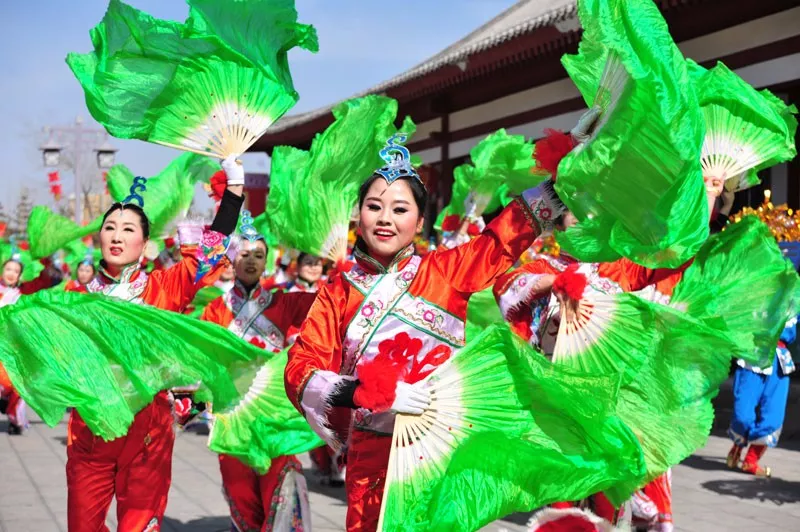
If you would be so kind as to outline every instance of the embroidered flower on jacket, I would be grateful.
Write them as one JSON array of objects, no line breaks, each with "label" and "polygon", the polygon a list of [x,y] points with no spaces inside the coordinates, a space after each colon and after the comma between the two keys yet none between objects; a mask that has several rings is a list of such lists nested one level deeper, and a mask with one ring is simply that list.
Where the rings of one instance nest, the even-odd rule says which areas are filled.
[{"label": "embroidered flower on jacket", "polygon": [[264,341],[257,337],[252,337],[249,341],[251,344],[261,349],[266,349],[267,345]]},{"label": "embroidered flower on jacket", "polygon": [[428,375],[437,367],[446,361],[452,355],[452,349],[445,345],[439,345],[425,355],[419,356],[423,346],[422,340],[418,338],[411,338],[406,332],[398,334],[395,338],[384,340],[378,344],[378,354],[374,359],[382,359],[401,369],[401,380],[408,383],[414,383],[420,381]]}]

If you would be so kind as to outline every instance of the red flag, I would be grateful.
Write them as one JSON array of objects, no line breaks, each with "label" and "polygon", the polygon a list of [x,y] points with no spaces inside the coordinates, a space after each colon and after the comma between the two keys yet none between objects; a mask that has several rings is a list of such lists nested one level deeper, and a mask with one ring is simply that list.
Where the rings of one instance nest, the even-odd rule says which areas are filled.
[{"label": "red flag", "polygon": [[59,175],[58,170],[54,172],[48,173],[48,179],[50,187],[50,191],[56,200],[56,201],[60,200],[62,193],[62,189]]},{"label": "red flag", "polygon": [[0,237],[3,237],[5,233],[7,228],[7,224],[4,222],[0,222]]}]

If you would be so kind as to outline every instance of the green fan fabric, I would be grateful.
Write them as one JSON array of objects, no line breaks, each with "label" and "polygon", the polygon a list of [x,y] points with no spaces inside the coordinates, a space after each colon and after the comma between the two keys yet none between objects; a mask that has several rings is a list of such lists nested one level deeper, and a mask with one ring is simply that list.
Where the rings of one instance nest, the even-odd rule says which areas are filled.
[{"label": "green fan fabric", "polygon": [[211,302],[224,294],[223,290],[214,285],[201,287],[196,294],[190,305],[191,311],[187,315],[193,318],[199,318],[205,309]]},{"label": "green fan fabric", "polygon": [[533,144],[525,139],[524,135],[509,135],[503,128],[484,139],[470,151],[471,162],[459,166],[454,169],[454,179],[450,202],[440,213],[434,226],[439,231],[445,217],[452,215],[465,216],[464,203],[470,193],[483,197],[487,205],[477,213],[491,212],[509,203],[512,195],[518,194],[527,189],[537,186],[544,179],[531,173],[534,163],[533,154]]},{"label": "green fan fabric", "polygon": [[585,262],[610,262],[623,256],[648,267],[677,267],[693,256],[708,236],[708,210],[700,165],[700,156],[704,133],[702,114],[691,84],[686,62],[671,37],[657,6],[650,0],[582,0],[578,5],[581,24],[584,29],[578,55],[566,55],[561,61],[588,104],[602,111],[589,140],[568,154],[560,163],[555,188],[560,198],[579,220],[578,226],[558,235],[559,243],[565,251]]},{"label": "green fan fabric", "polygon": [[238,0],[190,1],[190,15],[185,24],[154,18],[117,0],[111,0],[104,19],[90,32],[95,51],[85,54],[70,53],[66,60],[84,90],[87,105],[93,117],[118,138],[134,138],[221,157],[242,153],[298,100],[288,67],[287,54],[295,45],[316,52],[318,45],[314,27],[298,24],[293,0]]},{"label": "green fan fabric", "polygon": [[792,159],[796,156],[795,134],[797,129],[796,108],[788,105],[768,90],[758,91],[721,63],[708,70],[687,59],[694,87],[704,116],[706,127],[706,140],[703,151],[704,160],[711,154],[727,154],[742,162],[734,167],[743,169],[743,174],[731,176],[722,176],[731,190],[740,190],[758,184],[757,172],[761,170]]},{"label": "green fan fabric", "polygon": [[[338,104],[333,110],[334,123],[314,139],[309,152],[285,146],[276,147],[272,156],[270,179],[270,190],[266,213],[271,232],[282,244],[320,257],[341,260],[345,255],[350,217],[356,204],[359,186],[377,169],[385,164],[379,155],[387,140],[399,130],[393,125],[397,114],[397,101],[383,96],[371,95]],[[399,131],[411,135],[416,127],[407,117]]]},{"label": "green fan fabric", "polygon": [[215,452],[236,457],[261,474],[266,474],[272,459],[280,456],[293,455],[308,451],[323,444],[287,397],[284,384],[284,371],[288,358],[287,349],[270,358],[260,369],[244,398],[228,413],[215,413],[213,426],[209,438],[209,448]]},{"label": "green fan fabric", "polygon": [[491,288],[488,288],[482,291],[474,293],[470,296],[467,307],[467,316],[465,324],[465,336],[468,342],[478,336],[489,327],[494,324],[504,323],[504,319]]},{"label": "green fan fabric", "polygon": [[216,325],[147,306],[135,305],[97,295],[47,290],[20,298],[16,304],[0,309],[0,360],[15,387],[31,408],[50,426],[55,426],[62,418],[67,407],[75,407],[95,435],[109,440],[125,435],[136,413],[149,403],[160,390],[202,383],[207,395],[212,397],[216,411],[224,412],[234,407],[248,388],[254,374],[264,360],[264,352]]},{"label": "green fan fabric", "polygon": [[86,225],[82,226],[67,218],[55,213],[47,207],[42,205],[33,207],[28,221],[27,230],[31,255],[37,259],[49,256],[73,242],[99,231],[103,217],[99,216]]},{"label": "green fan fabric", "polygon": [[738,222],[726,226],[725,230],[711,237],[697,254],[691,266],[684,272],[682,280],[676,287],[671,300],[671,306],[684,309],[689,314],[723,330],[738,344],[752,346],[752,349],[737,355],[752,364],[764,367],[771,366],[775,347],[787,319],[798,314],[798,301],[795,295],[800,285],[793,264],[784,257],[766,224],[754,216],[745,216]]},{"label": "green fan fabric", "polygon": [[[447,448],[405,472],[405,479],[394,475],[391,462],[383,502],[383,530],[458,531],[476,530],[495,519],[516,511],[528,511],[556,501],[577,500],[612,486],[626,486],[629,494],[641,485],[644,474],[643,456],[636,438],[615,414],[619,375],[585,375],[552,364],[503,325],[490,328],[427,378],[432,386],[439,380],[447,390],[460,389],[461,412],[454,416],[463,424],[454,432],[456,440]],[[410,452],[416,454],[416,440]]]},{"label": "green fan fabric", "polygon": [[[159,237],[164,235],[168,225],[172,220],[187,213],[194,197],[196,184],[200,182],[208,182],[212,175],[220,169],[218,163],[212,159],[191,153],[184,153],[172,161],[158,174],[147,179],[145,191],[139,193],[144,201],[144,208],[151,225],[151,236]],[[107,178],[108,190],[113,199],[120,202],[128,197],[135,175],[125,165],[117,164],[109,170]]]}]

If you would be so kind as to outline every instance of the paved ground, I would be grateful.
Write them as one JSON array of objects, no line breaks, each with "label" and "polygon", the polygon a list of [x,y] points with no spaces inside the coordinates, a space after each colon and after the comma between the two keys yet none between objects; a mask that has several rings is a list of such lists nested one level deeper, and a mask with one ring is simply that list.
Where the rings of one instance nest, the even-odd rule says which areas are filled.
[{"label": "paved ground", "polygon": [[[765,463],[778,470],[774,479],[757,479],[727,470],[723,460],[728,448],[728,441],[718,436],[712,436],[707,446],[674,470],[673,485],[677,530],[705,532],[747,530],[787,531],[800,529],[800,450],[777,449],[767,454]],[[66,424],[50,429],[36,420],[27,436],[6,436],[4,420],[0,428],[0,532],[66,532],[66,491],[64,475]],[[164,532],[215,532],[228,530],[227,508],[219,488],[220,480],[215,456],[206,449],[204,436],[181,432],[176,443],[173,472],[173,482],[164,528]],[[344,491],[321,488],[314,479],[309,479],[314,531],[342,531],[345,512]],[[527,515],[516,515],[487,527],[486,531],[522,531]],[[113,508],[107,521],[112,531],[116,527]]]}]

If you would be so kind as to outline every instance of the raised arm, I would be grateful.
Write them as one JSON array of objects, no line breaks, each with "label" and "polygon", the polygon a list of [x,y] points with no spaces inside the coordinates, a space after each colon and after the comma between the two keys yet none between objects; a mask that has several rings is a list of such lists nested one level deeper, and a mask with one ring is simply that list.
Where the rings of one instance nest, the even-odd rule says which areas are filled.
[{"label": "raised arm", "polygon": [[493,285],[499,276],[511,268],[526,249],[531,246],[536,237],[544,231],[552,228],[553,221],[560,213],[560,202],[555,196],[550,186],[529,190],[511,203],[487,226],[483,232],[468,243],[449,250],[434,253],[431,259],[433,263],[448,280],[455,290],[465,293],[472,293],[480,291]]},{"label": "raised arm", "polygon": [[549,296],[557,273],[546,261],[539,259],[524,265],[499,277],[493,288],[493,293],[505,320],[511,320],[522,310],[532,305],[534,301]]}]

